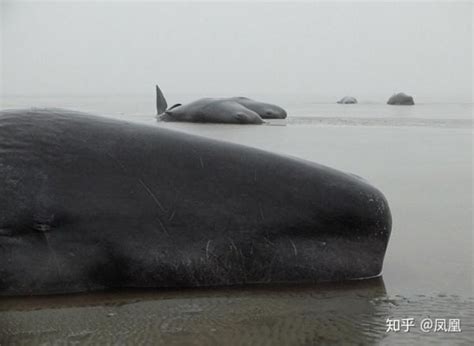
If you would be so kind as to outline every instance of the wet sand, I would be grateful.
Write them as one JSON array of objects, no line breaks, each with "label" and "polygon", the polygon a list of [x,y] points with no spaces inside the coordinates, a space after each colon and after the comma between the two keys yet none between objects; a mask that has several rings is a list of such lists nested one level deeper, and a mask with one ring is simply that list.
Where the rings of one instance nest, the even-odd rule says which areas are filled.
[{"label": "wet sand", "polygon": [[[336,126],[312,124],[300,125],[294,123],[284,126],[233,126],[159,123],[159,126],[257,147],[314,161],[362,176],[383,191],[390,204],[394,221],[382,279],[359,281],[336,284],[232,288],[168,291],[136,291],[48,297],[0,298],[0,344],[145,344],[157,343],[170,344],[317,344],[335,342],[357,344],[469,344],[474,338],[472,235],[472,127],[406,126]],[[420,320],[427,318],[460,318],[462,333],[420,332]],[[408,333],[386,333],[386,319],[414,317],[415,325]]]},{"label": "wet sand", "polygon": [[[39,345],[99,344],[142,345],[160,344],[171,345],[293,345],[297,344],[306,345],[335,343],[354,344],[382,344],[394,342],[409,345],[419,342],[434,344],[466,344],[472,337],[473,312],[467,307],[474,301],[457,296],[429,296],[415,295],[408,297],[387,295],[382,279],[373,279],[358,282],[318,285],[240,288],[202,289],[171,291],[138,291],[97,293],[82,295],[24,298],[12,298],[3,304],[0,313],[1,332],[0,337],[2,345],[24,344]],[[462,326],[463,332],[453,335],[446,333],[423,333],[416,327],[409,333],[386,333],[386,318],[418,316],[422,313],[432,316],[445,316],[448,311],[455,312],[455,316],[465,322]]]}]

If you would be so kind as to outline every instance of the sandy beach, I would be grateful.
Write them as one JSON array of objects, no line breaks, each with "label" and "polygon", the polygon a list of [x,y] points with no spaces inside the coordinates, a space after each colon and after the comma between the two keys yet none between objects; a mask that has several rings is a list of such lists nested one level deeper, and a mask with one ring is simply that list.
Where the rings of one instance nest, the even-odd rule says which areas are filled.
[{"label": "sandy beach", "polygon": [[[152,340],[170,344],[259,344],[314,344],[320,342],[388,343],[409,344],[416,342],[435,344],[466,344],[474,334],[472,243],[472,127],[463,125],[381,126],[368,122],[355,125],[329,124],[323,122],[302,123],[297,120],[260,126],[249,126],[158,123],[151,117],[130,117],[126,119],[170,129],[251,146],[320,163],[362,176],[384,192],[390,204],[393,218],[393,227],[385,262],[382,279],[334,284],[207,289],[175,291],[166,290],[84,294],[69,296],[6,298],[0,300],[0,344],[67,344],[75,342],[125,344],[149,344]],[[420,332],[419,322],[427,318],[455,318],[461,321],[462,333]],[[386,333],[386,318],[403,318],[414,317],[415,325],[410,333]]]}]

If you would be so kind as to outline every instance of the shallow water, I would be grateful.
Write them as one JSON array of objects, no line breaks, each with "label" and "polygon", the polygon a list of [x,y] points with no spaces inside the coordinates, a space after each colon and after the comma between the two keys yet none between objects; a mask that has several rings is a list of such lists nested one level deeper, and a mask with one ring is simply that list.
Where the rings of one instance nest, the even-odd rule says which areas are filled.
[{"label": "shallow water", "polygon": [[[473,104],[469,103],[421,103],[417,102],[415,106],[395,106],[387,105],[385,100],[372,100],[353,105],[344,105],[333,103],[320,103],[309,95],[246,95],[257,100],[278,104],[287,110],[290,123],[321,123],[340,124],[336,121],[341,120],[341,125],[371,124],[370,119],[379,125],[396,125],[398,120],[401,124],[411,125],[420,123],[426,124],[428,119],[433,120],[432,124],[441,124],[469,126],[472,124]],[[73,109],[128,119],[147,121],[156,113],[154,92],[146,95],[133,95],[59,96],[44,96],[20,95],[0,96],[0,108],[55,107]],[[184,103],[210,95],[174,94],[166,95],[169,104]],[[236,96],[234,95],[214,95],[218,96]],[[358,118],[361,122],[357,122]]]},{"label": "shallow water", "polygon": [[[123,107],[131,112],[123,114],[107,102],[97,101],[96,106],[76,99],[77,107],[68,106],[70,100],[62,99],[55,106],[102,112],[110,116],[243,144],[314,161],[362,176],[383,191],[390,204],[393,217],[393,227],[383,271],[383,278],[338,284],[166,291],[135,291],[65,296],[0,299],[0,344],[63,344],[76,342],[125,344],[132,343],[150,344],[152,340],[169,344],[310,344],[337,342],[371,344],[395,343],[400,344],[467,344],[474,339],[472,237],[473,233],[472,214],[472,105],[417,105],[413,107],[378,105],[335,105],[305,104],[312,116],[301,111],[284,122],[271,122],[270,126],[253,126],[156,123],[152,112],[133,112],[131,102]],[[421,332],[418,323],[427,318],[460,318],[462,333]],[[408,333],[386,333],[386,319],[414,317],[415,325]],[[27,104],[9,100],[9,107],[21,107]],[[52,106],[33,98],[34,105]]]},{"label": "shallow water", "polygon": [[[473,311],[469,307],[474,301],[454,295],[442,296],[412,295],[408,297],[386,294],[382,279],[375,279],[343,284],[311,286],[288,286],[268,288],[261,287],[233,289],[228,288],[153,292],[149,291],[136,291],[36,298],[11,299],[0,309],[0,322],[2,326],[0,337],[2,344],[99,344],[234,345],[257,345],[296,344],[309,345],[335,343],[354,344],[387,344],[392,343],[411,345],[417,342],[444,345],[448,343],[468,344],[473,332]],[[456,312],[455,316],[463,321],[461,333],[422,333],[419,328],[419,321],[428,316],[447,316],[448,311]],[[412,315],[417,321],[408,333],[386,333],[386,318],[404,318]]]}]

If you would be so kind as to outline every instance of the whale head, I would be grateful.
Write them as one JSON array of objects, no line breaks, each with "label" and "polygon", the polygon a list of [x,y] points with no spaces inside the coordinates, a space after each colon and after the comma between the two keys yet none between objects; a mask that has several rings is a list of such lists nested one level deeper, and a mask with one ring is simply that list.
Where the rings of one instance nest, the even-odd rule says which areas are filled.
[{"label": "whale head", "polygon": [[287,112],[281,107],[273,104],[260,102],[244,97],[235,97],[234,100],[240,104],[253,111],[257,113],[263,119],[285,119],[287,116]]}]

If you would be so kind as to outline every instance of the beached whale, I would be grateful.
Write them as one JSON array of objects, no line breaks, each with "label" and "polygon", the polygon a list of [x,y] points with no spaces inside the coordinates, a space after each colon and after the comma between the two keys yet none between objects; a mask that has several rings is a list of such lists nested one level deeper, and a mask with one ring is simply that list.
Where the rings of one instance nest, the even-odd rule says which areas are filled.
[{"label": "beached whale", "polygon": [[387,102],[387,104],[392,105],[414,105],[414,100],[412,96],[407,95],[404,93],[398,93],[392,95]]},{"label": "beached whale", "polygon": [[253,100],[245,97],[219,98],[203,98],[184,105],[180,104],[176,104],[168,108],[166,99],[157,84],[156,87],[156,104],[158,117],[164,121],[191,122],[222,123],[247,124],[259,124],[263,123],[263,119],[282,119],[286,118],[287,114],[285,110],[278,106]]},{"label": "beached whale", "polygon": [[344,97],[338,101],[336,102],[339,104],[357,104],[357,99],[353,97],[347,96]]},{"label": "beached whale", "polygon": [[372,277],[380,275],[391,228],[391,217],[388,204],[382,193],[360,178],[315,163],[239,145],[222,142],[152,126],[141,125],[60,109],[35,109],[31,110],[3,110],[0,116],[0,295],[15,295],[62,293],[126,287],[183,287],[346,280]]}]

